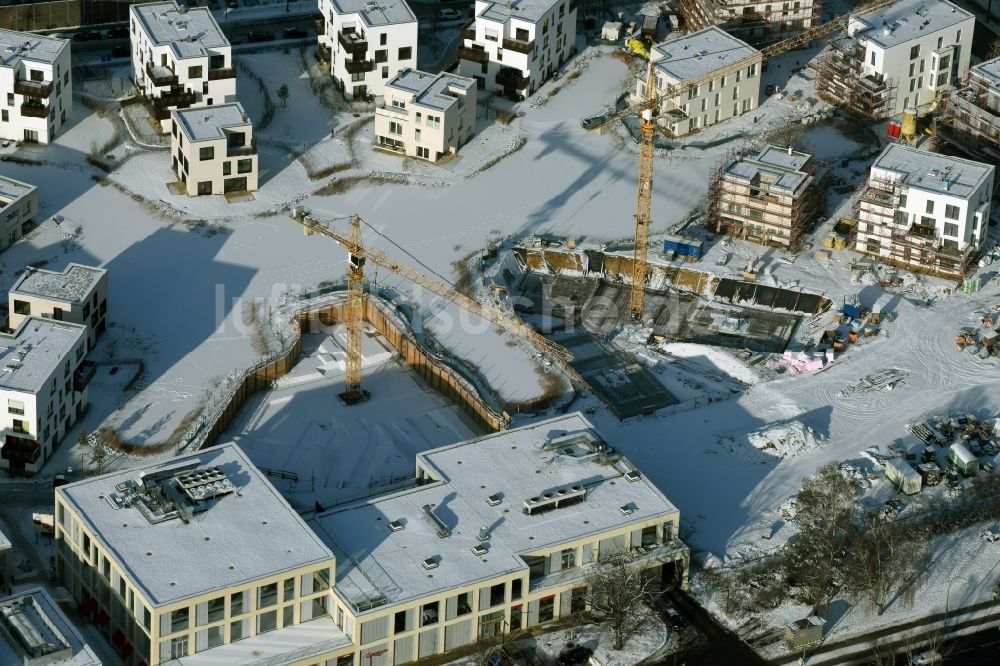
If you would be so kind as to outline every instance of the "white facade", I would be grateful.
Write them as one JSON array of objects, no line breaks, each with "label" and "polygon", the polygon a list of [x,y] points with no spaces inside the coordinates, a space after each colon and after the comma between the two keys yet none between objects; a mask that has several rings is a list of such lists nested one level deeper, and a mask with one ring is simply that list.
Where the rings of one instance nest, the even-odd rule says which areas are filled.
[{"label": "white facade", "polygon": [[862,75],[895,84],[895,102],[888,111],[887,116],[895,115],[910,107],[919,107],[930,103],[940,94],[959,84],[969,67],[975,19],[972,14],[944,0],[903,0],[872,14],[852,19],[848,27],[848,35],[853,37],[859,56],[863,58]]},{"label": "white facade", "polygon": [[319,38],[321,49],[329,52],[331,76],[348,99],[362,99],[383,94],[385,84],[405,68],[415,68],[417,63],[418,20],[404,0],[384,0],[377,3],[366,0],[320,0],[319,6],[325,22],[325,31]]},{"label": "white facade", "polygon": [[569,57],[575,48],[577,8],[574,0],[525,0],[515,3],[505,3],[476,0],[474,21],[461,31],[462,43],[458,50],[460,75],[477,79],[484,90],[513,98],[523,99],[535,92]]},{"label": "white facade", "polygon": [[980,249],[987,233],[995,174],[995,166],[929,152],[891,143],[872,165],[869,180],[858,201],[857,220],[858,228],[856,249],[935,273],[954,274],[961,272],[961,258]]},{"label": "white facade", "polygon": [[171,146],[171,167],[184,186],[186,193],[191,196],[256,191],[258,187],[258,157],[251,121],[239,103],[218,106],[172,111]]},{"label": "white facade", "polygon": [[37,188],[31,185],[5,177],[0,174],[0,224],[0,252],[21,238],[23,226],[37,214],[39,209],[37,192]]},{"label": "white facade", "polygon": [[47,144],[53,140],[72,111],[73,100],[72,96],[71,49],[69,41],[27,33],[0,29],[0,139]]},{"label": "white facade", "polygon": [[230,43],[207,8],[185,9],[171,1],[130,6],[130,34],[133,77],[140,92],[152,102],[155,120],[160,121],[163,132],[169,131],[170,109],[215,105],[236,101],[236,75]]},{"label": "white facade", "polygon": [[29,317],[11,334],[0,334],[0,362],[4,371],[0,375],[0,428],[3,438],[0,442],[0,468],[26,474],[38,472],[87,404],[87,384],[92,377],[93,363],[83,361],[87,343],[86,327],[78,324]]},{"label": "white facade", "polygon": [[[710,27],[681,38],[667,41],[652,47],[650,59],[656,70],[656,84],[660,99],[660,114],[658,122],[674,136],[678,137],[756,109],[760,95],[761,61],[758,51],[717,27]],[[746,66],[728,74],[716,77],[707,83],[668,97],[665,93],[669,87],[678,85],[746,59],[752,59]],[[642,100],[646,95],[645,77],[640,77],[636,90],[636,98]]]},{"label": "white facade", "polygon": [[9,328],[16,330],[27,317],[38,317],[81,324],[87,327],[87,351],[94,348],[97,336],[107,328],[108,275],[105,269],[73,263],[60,272],[28,267],[10,289],[8,296]]},{"label": "white facade", "polygon": [[376,109],[375,116],[376,146],[434,162],[447,154],[454,153],[474,136],[476,127],[477,85],[475,80],[447,73],[431,74],[415,70],[405,70],[387,83],[384,94],[384,106]]}]

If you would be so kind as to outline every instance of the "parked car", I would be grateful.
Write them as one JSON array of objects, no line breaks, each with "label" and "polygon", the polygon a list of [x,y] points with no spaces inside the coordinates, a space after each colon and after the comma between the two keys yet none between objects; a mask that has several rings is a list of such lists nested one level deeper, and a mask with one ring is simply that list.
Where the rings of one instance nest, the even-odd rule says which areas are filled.
[{"label": "parked car", "polygon": [[444,8],[438,11],[438,15],[439,19],[448,21],[453,20],[458,20],[462,17],[461,13],[456,10],[452,8]]},{"label": "parked car", "polygon": [[283,37],[286,39],[302,38],[307,36],[308,33],[304,30],[300,28],[296,27],[289,27],[283,31]]},{"label": "parked car", "polygon": [[120,39],[129,37],[129,32],[127,26],[118,26],[111,28],[107,31],[106,36],[109,39]]},{"label": "parked car", "polygon": [[273,33],[264,31],[251,31],[247,33],[247,42],[269,42],[274,40],[275,38]]},{"label": "parked car", "polygon": [[90,30],[81,30],[74,34],[73,40],[82,42],[85,41],[92,41],[101,39],[101,34],[98,32]]},{"label": "parked car", "polygon": [[126,57],[130,56],[130,47],[122,45],[119,45],[112,48],[111,52],[111,56],[115,58]]},{"label": "parked car", "polygon": [[582,128],[586,130],[592,130],[604,124],[609,119],[609,114],[601,114],[582,119],[581,124]]},{"label": "parked car", "polygon": [[666,624],[673,630],[678,630],[688,625],[688,621],[674,608],[667,604],[663,609],[663,617]]}]

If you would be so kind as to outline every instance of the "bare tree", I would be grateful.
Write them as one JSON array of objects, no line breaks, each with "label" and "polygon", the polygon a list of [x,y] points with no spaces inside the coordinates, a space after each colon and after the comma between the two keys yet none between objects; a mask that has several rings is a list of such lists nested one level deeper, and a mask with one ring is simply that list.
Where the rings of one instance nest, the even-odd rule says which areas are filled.
[{"label": "bare tree", "polygon": [[904,603],[911,603],[920,578],[930,560],[926,542],[905,539],[901,528],[890,523],[874,513],[867,513],[863,518],[866,529],[853,544],[849,554],[850,588],[858,596],[867,600],[875,606],[878,615],[882,615],[887,608],[891,595],[895,590]]},{"label": "bare tree", "polygon": [[277,91],[277,95],[280,100],[282,105],[282,109],[287,108],[287,100],[290,95],[289,89],[287,84],[283,83]]},{"label": "bare tree", "polygon": [[102,436],[90,436],[82,428],[78,437],[78,443],[82,446],[91,445],[90,461],[93,469],[97,475],[102,475],[106,470],[108,452],[106,444]]},{"label": "bare tree", "polygon": [[658,581],[651,571],[644,570],[634,553],[626,552],[602,559],[595,563],[591,572],[587,577],[587,600],[594,615],[607,621],[613,633],[613,648],[620,651],[627,639],[642,630],[651,619],[651,612],[645,602],[648,597],[658,591]]},{"label": "bare tree", "polygon": [[991,59],[995,58],[1000,57],[1000,37],[997,37],[992,43],[988,50],[987,59]]}]

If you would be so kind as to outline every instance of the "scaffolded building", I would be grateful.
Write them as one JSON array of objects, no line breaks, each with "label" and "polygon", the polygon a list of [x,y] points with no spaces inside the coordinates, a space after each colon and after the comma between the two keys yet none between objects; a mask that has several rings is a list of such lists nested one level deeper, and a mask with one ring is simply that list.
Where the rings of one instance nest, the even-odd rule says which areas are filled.
[{"label": "scaffolded building", "polygon": [[876,73],[866,74],[864,66],[865,45],[846,37],[831,40],[813,65],[817,73],[816,90],[818,95],[844,111],[871,120],[881,119],[892,115],[896,104],[896,81]]},{"label": "scaffolded building", "polygon": [[716,231],[761,244],[795,250],[799,247],[801,240],[825,205],[825,199],[817,184],[815,167],[810,154],[770,145],[758,151],[739,155],[730,155],[720,163],[710,183],[708,206],[709,223]]},{"label": "scaffolded building", "polygon": [[950,148],[965,155],[988,162],[1000,163],[1000,58],[995,58],[971,68],[965,84],[944,98],[938,114],[936,137],[942,148]]},{"label": "scaffolded building", "polygon": [[794,0],[790,2],[780,2],[769,0],[678,0],[676,7],[690,32],[716,25],[738,38],[758,48],[789,38],[820,23],[823,5],[822,0]]}]

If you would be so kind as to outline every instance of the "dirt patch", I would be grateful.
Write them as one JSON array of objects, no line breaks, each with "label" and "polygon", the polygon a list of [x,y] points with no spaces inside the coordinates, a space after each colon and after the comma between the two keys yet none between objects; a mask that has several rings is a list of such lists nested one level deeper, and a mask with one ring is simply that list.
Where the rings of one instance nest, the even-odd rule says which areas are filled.
[{"label": "dirt patch", "polygon": [[490,159],[472,173],[470,177],[477,175],[491,168],[507,157],[521,150],[527,144],[527,138],[523,135],[518,137],[508,144],[500,154]]},{"label": "dirt patch", "polygon": [[351,176],[334,179],[322,187],[314,191],[312,195],[321,196],[326,196],[343,194],[359,185],[365,185],[374,186],[386,184],[408,184],[409,182],[404,176],[394,177],[379,175],[366,175],[362,176]]}]

